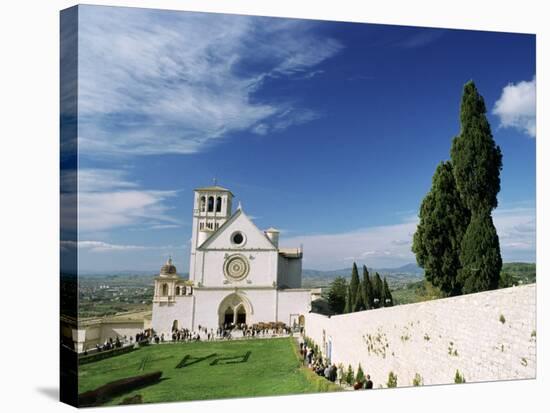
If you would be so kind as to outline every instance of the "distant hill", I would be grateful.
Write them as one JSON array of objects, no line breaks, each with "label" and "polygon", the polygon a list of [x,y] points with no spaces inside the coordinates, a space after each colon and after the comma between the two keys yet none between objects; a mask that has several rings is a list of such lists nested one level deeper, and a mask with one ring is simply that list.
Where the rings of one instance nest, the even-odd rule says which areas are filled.
[{"label": "distant hill", "polygon": [[[413,263],[394,268],[372,268],[368,267],[369,273],[378,272],[381,276],[385,276],[389,284],[394,287],[397,286],[422,279],[425,271]],[[329,270],[325,271],[321,270],[302,269],[302,276],[304,287],[313,287],[326,286],[331,283],[333,279],[339,276],[342,276],[349,279],[351,276],[352,267],[335,270]],[[360,277],[361,275],[361,268],[360,270]]]},{"label": "distant hill", "polygon": [[[147,276],[152,278],[159,275],[159,271],[134,270],[112,271],[95,271],[85,270],[79,272],[79,277],[90,278],[96,277],[97,278],[120,277],[118,278],[129,277],[143,277]],[[178,275],[186,280],[188,277],[188,272],[180,273],[178,271]]]},{"label": "distant hill", "polygon": [[[391,288],[399,288],[407,284],[423,280],[424,270],[413,263],[394,268],[368,268],[370,273],[378,272],[381,276],[385,276]],[[352,267],[335,270],[326,270],[328,271],[304,269],[302,271],[304,287],[315,287],[326,286],[332,282],[332,280],[338,276],[342,276],[349,280],[351,276]],[[509,274],[511,282],[522,284],[532,283],[536,281],[536,264],[532,263],[513,262],[503,264],[501,274]]]}]

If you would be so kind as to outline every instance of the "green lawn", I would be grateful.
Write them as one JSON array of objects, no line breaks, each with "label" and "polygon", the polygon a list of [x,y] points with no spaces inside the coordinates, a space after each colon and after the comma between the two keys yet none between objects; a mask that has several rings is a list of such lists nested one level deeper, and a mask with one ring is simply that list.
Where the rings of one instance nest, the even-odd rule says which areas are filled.
[{"label": "green lawn", "polygon": [[291,338],[279,339],[261,339],[241,341],[208,342],[154,345],[126,354],[83,365],[79,371],[79,393],[94,389],[114,380],[161,370],[163,374],[160,382],[131,392],[111,400],[107,404],[118,404],[122,399],[140,393],[145,403],[190,400],[194,400],[307,393],[323,390],[336,390],[337,387],[300,366],[295,346]]}]

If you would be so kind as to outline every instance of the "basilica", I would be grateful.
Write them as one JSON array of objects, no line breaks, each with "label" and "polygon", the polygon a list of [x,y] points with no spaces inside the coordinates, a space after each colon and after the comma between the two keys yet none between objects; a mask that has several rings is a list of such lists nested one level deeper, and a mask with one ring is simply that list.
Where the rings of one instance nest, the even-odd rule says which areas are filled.
[{"label": "basilica", "polygon": [[281,322],[289,326],[302,324],[305,313],[311,309],[311,290],[301,288],[302,248],[279,248],[279,231],[274,228],[260,230],[246,214],[240,204],[233,213],[232,206],[233,194],[228,189],[215,185],[196,189],[194,195],[192,234],[190,253],[189,278],[185,279],[179,276],[171,258],[163,265],[155,281],[152,322],[153,329],[159,334],[182,328],[194,330],[199,326],[216,329],[220,326],[242,324],[253,325],[257,323]]}]

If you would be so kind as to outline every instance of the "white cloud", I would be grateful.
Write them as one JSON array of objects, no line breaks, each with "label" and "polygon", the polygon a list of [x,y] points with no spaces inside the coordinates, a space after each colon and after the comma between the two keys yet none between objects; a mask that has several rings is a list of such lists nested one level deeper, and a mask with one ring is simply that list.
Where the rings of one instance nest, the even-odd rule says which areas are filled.
[{"label": "white cloud", "polygon": [[[169,215],[170,207],[166,205],[166,201],[176,195],[178,191],[168,190],[163,191],[143,189],[136,183],[127,180],[125,171],[106,169],[80,169],[78,173],[78,194],[72,193],[61,194],[61,203],[67,207],[67,210],[76,210],[78,214],[78,229],[80,234],[88,232],[98,232],[120,227],[138,226],[177,225],[181,222]],[[75,179],[75,172],[68,172],[62,176],[62,180],[67,181]],[[73,219],[67,219],[65,229],[69,229],[70,225],[77,222]],[[79,208],[74,208],[75,204]]]},{"label": "white cloud", "polygon": [[256,94],[270,78],[299,76],[303,78],[315,72],[314,67],[337,53],[342,47],[336,40],[316,34],[313,22],[255,17],[123,8],[102,8],[84,6],[81,10],[79,61],[79,143],[85,154],[138,154],[193,153],[203,149],[232,132],[247,130],[260,134],[316,119],[310,109],[296,108],[294,103],[282,101],[272,102],[259,100]]},{"label": "white cloud", "polygon": [[416,221],[408,220],[402,224],[378,226],[360,229],[356,231],[344,233],[307,235],[291,237],[286,239],[281,239],[281,244],[292,246],[303,245],[305,255],[308,259],[308,264],[311,268],[328,269],[337,269],[349,266],[352,260],[360,264],[367,264],[374,267],[395,267],[416,261],[411,249],[412,237],[416,229]]},{"label": "white cloud", "polygon": [[503,259],[506,261],[518,260],[531,261],[535,261],[536,237],[536,211],[534,207],[522,207],[520,208],[498,209],[493,213],[493,220],[498,233]]},{"label": "white cloud", "polygon": [[522,81],[516,84],[511,83],[504,87],[501,95],[495,104],[492,113],[496,115],[500,118],[500,127],[513,127],[523,132],[532,137],[536,137],[536,79],[534,78],[530,81]]},{"label": "white cloud", "polygon": [[125,244],[116,244],[100,241],[83,240],[78,242],[72,241],[61,241],[61,248],[66,250],[72,248],[78,247],[79,251],[85,251],[98,253],[109,252],[139,251],[154,250],[160,250],[162,251],[176,249],[185,249],[184,245],[178,246],[169,245],[159,246],[149,246]]},{"label": "white cloud", "polygon": [[[416,230],[418,219],[412,216],[405,219],[404,223],[370,227],[344,233],[305,235],[281,239],[281,245],[288,246],[294,246],[303,245],[308,267],[316,269],[338,269],[347,267],[354,261],[374,267],[393,267],[416,262],[415,257],[411,250],[413,234]],[[534,207],[497,208],[493,213],[493,220],[499,236],[502,256],[505,262],[514,261],[534,261],[536,240],[535,211]]]}]

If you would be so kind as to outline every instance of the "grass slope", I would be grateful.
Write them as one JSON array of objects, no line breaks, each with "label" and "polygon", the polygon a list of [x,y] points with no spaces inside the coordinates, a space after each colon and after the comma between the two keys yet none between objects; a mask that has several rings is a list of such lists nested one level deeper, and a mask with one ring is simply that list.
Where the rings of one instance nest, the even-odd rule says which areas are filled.
[{"label": "grass slope", "polygon": [[[241,341],[189,343],[156,345],[137,350],[133,352],[81,366],[79,372],[79,393],[97,388],[102,385],[115,380],[161,370],[164,375],[159,383],[131,392],[111,400],[108,404],[117,404],[126,397],[141,394],[145,403],[190,400],[195,400],[307,393],[323,390],[336,390],[335,386],[320,385],[299,362],[294,344],[290,338],[262,339]],[[188,355],[183,367],[177,368]]]}]

